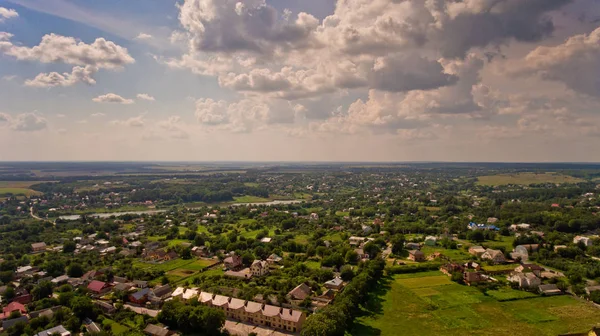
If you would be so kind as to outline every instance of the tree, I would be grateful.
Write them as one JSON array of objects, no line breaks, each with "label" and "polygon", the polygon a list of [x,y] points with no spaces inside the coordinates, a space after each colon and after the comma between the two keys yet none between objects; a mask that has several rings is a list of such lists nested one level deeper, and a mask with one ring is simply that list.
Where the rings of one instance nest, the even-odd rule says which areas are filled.
[{"label": "tree", "polygon": [[49,281],[42,281],[40,284],[33,288],[32,293],[32,295],[35,301],[37,301],[48,297],[53,294],[52,293],[52,283]]},{"label": "tree", "polygon": [[467,239],[474,242],[483,242],[485,239],[484,233],[480,230],[471,230],[467,235]]},{"label": "tree", "polygon": [[394,235],[391,239],[392,249],[392,253],[396,255],[400,255],[404,249],[405,237],[402,235]]},{"label": "tree", "polygon": [[368,254],[371,259],[375,258],[381,251],[381,248],[376,243],[372,242],[368,242],[363,248],[365,253]]},{"label": "tree", "polygon": [[63,253],[71,253],[75,251],[76,249],[76,243],[73,241],[68,241],[63,244]]},{"label": "tree", "polygon": [[156,319],[173,329],[179,330],[185,333],[197,333],[200,329],[206,335],[221,335],[221,330],[225,322],[225,316],[223,312],[210,307],[186,305],[178,300],[173,300],[165,303]]},{"label": "tree", "polygon": [[65,266],[61,261],[53,260],[47,263],[46,267],[46,271],[48,275],[53,277],[57,277],[64,274]]},{"label": "tree", "polygon": [[355,275],[354,272],[350,266],[347,265],[342,267],[340,274],[341,279],[347,282],[352,280],[353,279]]},{"label": "tree", "polygon": [[82,319],[86,317],[90,317],[91,318],[95,316],[94,310],[94,306],[90,298],[83,296],[76,296],[71,301],[71,308],[73,312],[78,318]]},{"label": "tree", "polygon": [[74,263],[70,265],[67,270],[67,274],[68,276],[73,278],[77,278],[81,277],[84,273],[84,269],[83,268],[80,264],[76,263]]}]

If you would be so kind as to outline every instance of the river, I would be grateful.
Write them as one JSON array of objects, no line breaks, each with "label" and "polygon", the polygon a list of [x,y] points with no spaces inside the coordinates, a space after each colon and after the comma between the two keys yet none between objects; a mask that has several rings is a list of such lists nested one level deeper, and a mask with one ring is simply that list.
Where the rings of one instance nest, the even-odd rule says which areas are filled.
[{"label": "river", "polygon": [[[168,210],[148,210],[146,211],[127,211],[123,212],[103,213],[99,213],[87,214],[86,217],[102,218],[109,218],[112,216],[116,216],[116,217],[129,214],[134,215],[141,215],[145,214],[152,215],[162,213]],[[265,205],[267,206],[280,205],[299,204],[307,200],[276,200],[268,202],[241,203],[230,204],[232,206],[258,206]],[[75,220],[79,219],[82,215],[64,215],[59,217],[60,219],[65,220]]]},{"label": "river", "polygon": [[[141,215],[145,214],[152,215],[165,212],[168,210],[148,210],[146,211],[130,211],[120,212],[106,213],[102,213],[86,214],[86,217],[103,218],[108,218],[112,216],[133,215]],[[79,219],[82,215],[64,215],[59,217],[60,219],[65,220],[75,220]]]}]

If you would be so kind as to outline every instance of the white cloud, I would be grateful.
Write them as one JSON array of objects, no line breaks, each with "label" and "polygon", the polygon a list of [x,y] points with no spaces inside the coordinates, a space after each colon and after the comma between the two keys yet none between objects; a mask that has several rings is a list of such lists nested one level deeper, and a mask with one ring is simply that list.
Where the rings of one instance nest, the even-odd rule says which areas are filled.
[{"label": "white cloud", "polygon": [[98,117],[102,117],[106,115],[103,113],[93,113],[95,114],[91,114],[91,117],[97,118]]},{"label": "white cloud", "polygon": [[138,128],[144,127],[145,123],[145,121],[142,115],[139,116],[135,117],[134,117],[124,120],[114,120],[110,123],[117,126],[125,126],[129,127]]},{"label": "white cloud", "polygon": [[64,118],[67,116],[63,114],[57,114],[56,117],[59,118]]},{"label": "white cloud", "polygon": [[563,83],[569,88],[577,92],[593,96],[600,96],[600,27],[589,34],[576,35],[569,38],[562,44],[555,46],[539,46],[528,54],[525,58],[523,64],[517,64],[508,70],[514,75],[521,76],[531,74],[536,74],[545,80],[556,81]]},{"label": "white cloud", "polygon": [[28,132],[31,131],[38,131],[47,128],[48,123],[47,120],[40,116],[35,113],[25,113],[15,116],[11,121],[10,126],[11,130]]},{"label": "white cloud", "polygon": [[158,122],[157,125],[163,135],[164,134],[173,139],[182,140],[188,139],[190,137],[188,132],[184,129],[183,124],[179,116],[171,116],[166,120]]},{"label": "white cloud", "polygon": [[97,84],[93,77],[98,69],[92,66],[83,67],[77,66],[73,68],[72,73],[65,73],[61,74],[56,72],[38,74],[34,79],[25,80],[25,86],[36,87],[42,87],[71,86],[81,82],[90,85]]},{"label": "white cloud", "polygon": [[136,38],[136,39],[141,40],[148,40],[153,38],[153,36],[149,34],[143,33],[139,33]]},{"label": "white cloud", "polygon": [[9,9],[2,7],[0,7],[0,23],[4,22],[7,19],[15,18],[19,16],[18,12],[13,9]]},{"label": "white cloud", "polygon": [[10,116],[8,114],[0,112],[0,122],[6,122],[10,121]]},{"label": "white cloud", "polygon": [[70,86],[81,82],[93,86],[96,82],[92,77],[100,69],[118,70],[136,61],[129,54],[127,49],[103,38],[98,38],[91,44],[87,44],[72,37],[68,37],[55,34],[44,35],[39,45],[32,47],[28,47],[14,44],[10,41],[12,34],[0,33],[0,53],[14,57],[18,60],[37,61],[44,63],[61,63],[76,65],[70,74],[66,73],[61,74],[56,72],[43,73],[25,82],[27,86],[41,87]]},{"label": "white cloud", "polygon": [[19,76],[13,75],[6,75],[1,78],[6,81],[11,81],[17,78]]},{"label": "white cloud", "polygon": [[144,93],[140,94],[137,94],[137,98],[141,100],[151,101],[155,101],[155,99],[154,97]]},{"label": "white cloud", "polygon": [[99,103],[109,103],[128,104],[133,104],[135,100],[124,98],[116,94],[112,93],[107,93],[109,94],[102,95],[92,99],[92,101]]}]

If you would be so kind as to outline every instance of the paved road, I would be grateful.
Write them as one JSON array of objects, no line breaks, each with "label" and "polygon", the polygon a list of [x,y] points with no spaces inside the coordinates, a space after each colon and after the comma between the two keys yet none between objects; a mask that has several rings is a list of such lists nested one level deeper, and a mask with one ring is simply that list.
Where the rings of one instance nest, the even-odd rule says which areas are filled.
[{"label": "paved road", "polygon": [[148,315],[152,317],[156,317],[160,312],[160,310],[154,310],[136,306],[125,304],[124,307],[129,309],[133,311],[138,314]]},{"label": "paved road", "polygon": [[30,207],[30,215],[35,219],[40,220],[44,220],[44,219],[34,214],[33,209],[33,207]]}]

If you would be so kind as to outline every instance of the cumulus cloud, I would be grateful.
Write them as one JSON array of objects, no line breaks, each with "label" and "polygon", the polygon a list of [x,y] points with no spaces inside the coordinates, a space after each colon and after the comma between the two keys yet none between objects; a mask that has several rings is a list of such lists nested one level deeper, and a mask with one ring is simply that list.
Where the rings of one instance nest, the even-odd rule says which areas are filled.
[{"label": "cumulus cloud", "polygon": [[158,128],[160,129],[162,133],[173,139],[184,140],[189,138],[188,132],[183,128],[183,124],[179,116],[172,116],[167,119],[168,120],[160,121],[157,124]]},{"label": "cumulus cloud", "polygon": [[112,93],[107,93],[109,94],[102,95],[92,99],[92,101],[99,103],[109,103],[128,104],[133,104],[135,100],[124,98],[116,94]]},{"label": "cumulus cloud", "polygon": [[98,69],[92,66],[83,67],[77,66],[73,68],[72,73],[65,73],[61,74],[56,72],[38,74],[35,78],[24,81],[26,86],[37,87],[71,86],[81,82],[90,85],[97,84],[93,76],[98,70]]},{"label": "cumulus cloud", "polygon": [[0,112],[0,122],[8,122],[10,120],[10,116],[8,114]]},{"label": "cumulus cloud", "polygon": [[137,96],[136,97],[141,100],[151,101],[155,101],[155,99],[154,97],[149,95],[150,94],[140,93],[142,94],[137,94]]},{"label": "cumulus cloud", "polygon": [[10,120],[10,128],[13,130],[26,132],[43,130],[43,129],[47,128],[48,123],[46,119],[40,116],[35,113],[24,113],[16,116]]},{"label": "cumulus cloud", "polygon": [[144,33],[140,33],[136,38],[136,39],[141,40],[148,40],[153,38],[153,36],[149,34]]},{"label": "cumulus cloud", "polygon": [[18,12],[13,9],[9,9],[2,7],[0,7],[0,23],[1,23],[8,19],[15,18],[19,16]]},{"label": "cumulus cloud", "polygon": [[55,34],[44,35],[39,45],[32,47],[17,45],[11,42],[12,34],[0,33],[0,53],[13,57],[18,60],[37,61],[44,63],[62,63],[75,65],[70,74],[53,72],[40,74],[34,78],[26,81],[27,86],[43,87],[64,86],[70,86],[80,82],[90,85],[97,83],[92,77],[100,69],[118,70],[136,61],[129,54],[127,49],[103,38],[98,38],[92,44],[87,44],[72,37],[68,37]]},{"label": "cumulus cloud", "polygon": [[106,115],[103,113],[95,113],[90,115],[92,116],[90,117],[102,117]]},{"label": "cumulus cloud", "polygon": [[555,46],[542,46],[538,47],[532,51],[525,57],[524,64],[516,66],[509,70],[514,75],[522,76],[529,74],[536,74],[546,80],[561,82],[569,88],[577,92],[593,96],[600,96],[600,27],[589,34],[585,34],[573,36],[568,39],[562,44]]},{"label": "cumulus cloud", "polygon": [[145,121],[142,115],[139,116],[130,118],[123,120],[113,120],[111,123],[112,125],[129,127],[138,128],[144,127],[145,123]]}]

